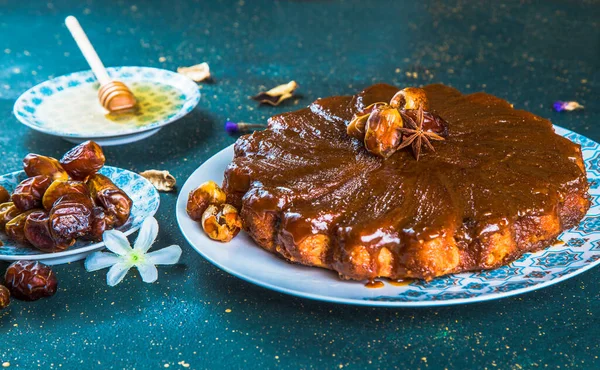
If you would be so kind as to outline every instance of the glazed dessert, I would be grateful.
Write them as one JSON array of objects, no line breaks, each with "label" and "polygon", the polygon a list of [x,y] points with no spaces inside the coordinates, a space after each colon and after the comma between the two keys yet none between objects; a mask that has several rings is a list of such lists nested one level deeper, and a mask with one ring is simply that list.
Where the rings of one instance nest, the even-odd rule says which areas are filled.
[{"label": "glazed dessert", "polygon": [[[518,258],[523,254],[549,247],[563,230],[576,226],[589,208],[586,174],[579,145],[555,134],[549,121],[526,111],[516,110],[506,101],[485,93],[464,95],[455,89],[441,85],[424,86],[423,100],[403,101],[398,110],[400,119],[389,109],[398,107],[398,88],[379,83],[353,96],[341,96],[319,99],[304,109],[272,117],[266,130],[241,137],[235,144],[235,157],[226,170],[223,186],[228,203],[239,209],[243,227],[259,246],[292,262],[334,270],[343,278],[361,280],[383,277],[394,279],[417,278],[428,280],[445,274],[497,268]],[[373,109],[384,116],[382,128],[371,123]]]}]

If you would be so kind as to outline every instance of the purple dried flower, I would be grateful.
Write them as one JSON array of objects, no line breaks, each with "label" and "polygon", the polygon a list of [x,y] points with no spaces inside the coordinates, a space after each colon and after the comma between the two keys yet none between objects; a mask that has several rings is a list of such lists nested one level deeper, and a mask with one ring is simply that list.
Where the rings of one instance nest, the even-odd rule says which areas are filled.
[{"label": "purple dried flower", "polygon": [[238,124],[234,122],[230,121],[226,121],[225,125],[225,129],[228,134],[232,135],[238,132]]},{"label": "purple dried flower", "polygon": [[261,128],[266,128],[266,125],[258,124],[242,123],[244,122],[237,123],[230,121],[226,121],[225,125],[225,129],[227,133],[231,135],[253,131],[253,130]]},{"label": "purple dried flower", "polygon": [[565,111],[572,111],[578,109],[582,109],[585,107],[574,101],[556,101],[553,105],[554,110],[558,112]]}]

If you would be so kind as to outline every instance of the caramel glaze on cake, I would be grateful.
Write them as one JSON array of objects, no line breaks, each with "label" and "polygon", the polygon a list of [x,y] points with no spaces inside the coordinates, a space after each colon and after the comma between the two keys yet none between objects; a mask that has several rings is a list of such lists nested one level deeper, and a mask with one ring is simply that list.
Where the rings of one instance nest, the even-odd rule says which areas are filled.
[{"label": "caramel glaze on cake", "polygon": [[386,160],[366,152],[362,142],[347,135],[346,128],[353,115],[371,103],[389,100],[399,88],[379,83],[353,96],[342,96],[320,99],[304,109],[271,117],[267,130],[241,137],[235,144],[235,157],[226,171],[224,185],[228,202],[240,208],[245,230],[263,248],[293,262],[336,270],[343,278],[360,280],[387,277],[392,279],[415,278],[429,279],[451,273],[495,268],[513,261],[524,253],[541,249],[551,245],[562,230],[576,226],[589,208],[586,174],[579,145],[554,133],[551,122],[526,111],[513,109],[505,100],[483,93],[464,95],[452,88],[441,85],[424,86],[431,109],[449,123],[449,135],[445,141],[435,143],[435,152],[426,149],[417,162],[408,148],[400,150]]}]

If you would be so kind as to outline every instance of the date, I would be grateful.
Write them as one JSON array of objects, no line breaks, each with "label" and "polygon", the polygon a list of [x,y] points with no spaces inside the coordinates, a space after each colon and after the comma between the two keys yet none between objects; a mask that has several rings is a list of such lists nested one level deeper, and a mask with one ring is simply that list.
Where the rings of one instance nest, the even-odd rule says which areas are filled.
[{"label": "date", "polygon": [[42,199],[44,194],[50,185],[52,181],[49,177],[41,175],[28,178],[21,182],[15,189],[11,197],[12,201],[17,208],[23,212],[32,209],[42,207]]},{"label": "date", "polygon": [[23,159],[23,167],[25,172],[29,177],[33,177],[41,175],[46,176],[56,181],[57,180],[64,181],[68,180],[68,174],[57,159],[36,154],[30,153]]},{"label": "date", "polygon": [[58,282],[56,276],[50,267],[42,263],[34,261],[17,261],[8,267],[5,274],[5,284],[13,297],[20,300],[30,301],[34,301],[41,298],[53,296],[57,290]]},{"label": "date", "polygon": [[87,185],[96,204],[102,206],[106,213],[108,225],[110,227],[119,227],[126,223],[130,215],[132,205],[132,201],[126,193],[115,185],[110,179],[103,175],[99,174],[96,174],[88,180]]},{"label": "date", "polygon": [[59,162],[62,166],[73,179],[78,180],[84,180],[95,173],[104,166],[105,161],[105,157],[101,147],[96,143],[92,141],[87,141],[69,150]]},{"label": "date", "polygon": [[31,245],[44,252],[51,253],[64,250],[69,246],[63,245],[58,245],[54,239],[50,231],[49,214],[45,211],[34,211],[26,219],[24,230],[24,235]]}]

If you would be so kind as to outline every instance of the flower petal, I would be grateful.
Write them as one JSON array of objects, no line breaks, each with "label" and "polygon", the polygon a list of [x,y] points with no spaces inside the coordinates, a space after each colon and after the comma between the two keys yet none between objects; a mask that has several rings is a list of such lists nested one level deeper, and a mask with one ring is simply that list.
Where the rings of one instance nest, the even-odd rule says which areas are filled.
[{"label": "flower petal", "polygon": [[102,269],[109,267],[119,262],[120,260],[119,256],[112,253],[94,252],[87,256],[85,263],[85,267],[88,272],[96,271]]},{"label": "flower petal", "polygon": [[107,284],[110,286],[114,286],[121,282],[131,267],[131,264],[127,263],[119,262],[111,267],[107,274]]},{"label": "flower petal", "polygon": [[107,248],[111,251],[121,256],[129,254],[132,250],[130,244],[125,235],[125,234],[117,230],[109,230],[104,232],[103,237],[104,242]]},{"label": "flower petal", "polygon": [[158,265],[167,265],[176,264],[179,260],[182,253],[181,248],[177,245],[173,245],[168,247],[146,254],[146,259],[153,264]]},{"label": "flower petal", "polygon": [[134,244],[134,249],[145,253],[152,245],[156,238],[158,234],[158,229],[159,229],[157,220],[153,217],[149,217],[144,220],[137,238]]},{"label": "flower petal", "polygon": [[137,268],[141,276],[143,281],[147,283],[151,283],[155,282],[158,278],[158,273],[157,269],[154,264],[148,261],[144,261],[143,263],[137,264],[136,265]]}]

